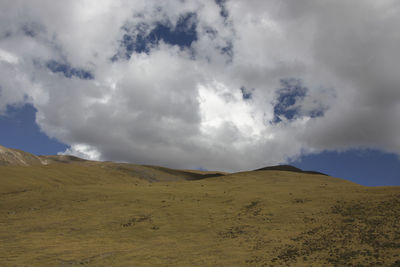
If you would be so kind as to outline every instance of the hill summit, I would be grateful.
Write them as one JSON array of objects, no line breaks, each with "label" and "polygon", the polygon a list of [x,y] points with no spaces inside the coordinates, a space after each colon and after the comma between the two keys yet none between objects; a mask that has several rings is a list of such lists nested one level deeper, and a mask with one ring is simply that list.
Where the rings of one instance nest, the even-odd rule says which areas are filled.
[{"label": "hill summit", "polygon": [[0,145],[0,165],[10,165],[23,166],[27,166],[39,164],[46,164],[46,161],[42,160],[41,158],[30,153],[25,152],[21,150],[7,148],[3,146]]},{"label": "hill summit", "polygon": [[257,169],[253,171],[285,171],[302,173],[313,174],[326,175],[328,175],[323,173],[314,171],[309,171],[303,170],[299,168],[289,165],[278,165],[274,166],[270,166]]}]

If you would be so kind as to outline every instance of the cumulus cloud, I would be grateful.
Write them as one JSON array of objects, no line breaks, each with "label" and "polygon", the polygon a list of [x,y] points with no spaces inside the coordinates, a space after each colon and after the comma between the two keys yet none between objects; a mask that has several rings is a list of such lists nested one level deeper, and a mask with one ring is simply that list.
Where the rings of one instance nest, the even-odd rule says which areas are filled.
[{"label": "cumulus cloud", "polygon": [[7,105],[30,103],[37,109],[36,122],[44,132],[70,146],[65,152],[92,159],[112,160],[161,165],[180,168],[200,168],[230,170],[242,170],[280,163],[304,154],[327,150],[343,150],[351,148],[375,148],[400,154],[400,79],[398,73],[400,58],[399,48],[400,4],[393,0],[321,1],[314,0],[300,1],[197,1],[95,1],[91,0],[62,2],[46,0],[36,1],[16,0],[0,2],[0,114],[5,114]]}]

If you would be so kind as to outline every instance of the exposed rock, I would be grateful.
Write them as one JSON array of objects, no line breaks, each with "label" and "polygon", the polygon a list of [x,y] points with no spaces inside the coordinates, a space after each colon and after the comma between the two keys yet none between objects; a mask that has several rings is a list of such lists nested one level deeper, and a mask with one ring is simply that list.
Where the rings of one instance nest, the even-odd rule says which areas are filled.
[{"label": "exposed rock", "polygon": [[38,164],[45,164],[47,163],[39,158],[39,157],[29,153],[20,150],[7,148],[2,146],[0,146],[0,165],[11,165],[24,166],[28,166]]}]

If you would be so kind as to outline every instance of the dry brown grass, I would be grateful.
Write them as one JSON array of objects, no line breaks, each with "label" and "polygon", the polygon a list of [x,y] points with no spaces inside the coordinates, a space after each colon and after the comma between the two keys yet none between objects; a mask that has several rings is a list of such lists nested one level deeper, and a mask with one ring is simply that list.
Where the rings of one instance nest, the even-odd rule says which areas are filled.
[{"label": "dry brown grass", "polygon": [[378,266],[399,266],[400,252],[400,187],[369,188],[339,179],[326,176],[277,171],[246,172],[194,181],[185,181],[188,171],[180,172],[145,166],[104,163],[76,163],[22,167],[0,166],[0,266],[7,266],[234,266]]}]

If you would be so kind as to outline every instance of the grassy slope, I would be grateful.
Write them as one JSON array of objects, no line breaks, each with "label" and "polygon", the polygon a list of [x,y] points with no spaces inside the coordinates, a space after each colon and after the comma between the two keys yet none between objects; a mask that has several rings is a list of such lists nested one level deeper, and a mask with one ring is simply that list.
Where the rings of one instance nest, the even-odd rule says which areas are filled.
[{"label": "grassy slope", "polygon": [[[341,266],[347,264],[399,266],[400,252],[400,187],[368,188],[339,179],[326,176],[277,171],[246,172],[194,181],[185,181],[187,172],[174,172],[148,166],[83,163],[25,167],[0,166],[0,265],[57,266],[85,265],[90,266],[181,266],[198,265],[241,266],[245,265],[268,266],[324,264]],[[147,174],[152,181],[158,177],[165,182],[151,183],[144,179]]]}]

